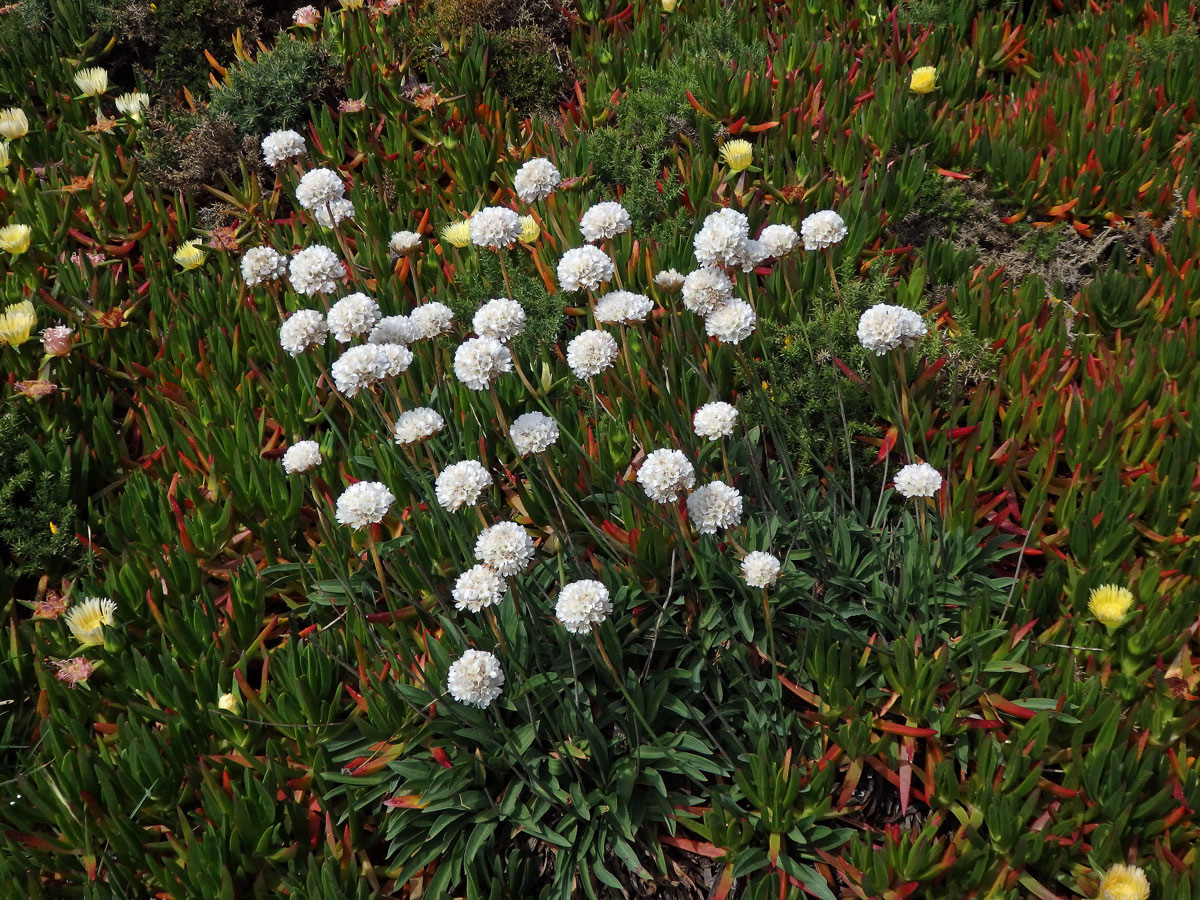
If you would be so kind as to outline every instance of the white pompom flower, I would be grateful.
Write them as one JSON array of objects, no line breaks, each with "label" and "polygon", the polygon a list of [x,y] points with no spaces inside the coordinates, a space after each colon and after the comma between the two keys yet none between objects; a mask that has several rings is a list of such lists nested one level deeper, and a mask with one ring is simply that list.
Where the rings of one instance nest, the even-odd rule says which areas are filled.
[{"label": "white pompom flower", "polygon": [[902,347],[911,347],[927,333],[927,327],[922,316],[911,310],[898,306],[886,304],[877,304],[864,312],[860,318],[857,331],[858,338],[863,347],[879,356]]},{"label": "white pompom flower", "polygon": [[844,239],[847,233],[847,227],[842,217],[832,210],[823,210],[811,214],[804,219],[801,225],[801,234],[805,251],[823,250],[840,242]]},{"label": "white pompom flower", "polygon": [[702,267],[731,266],[743,266],[751,255],[745,245],[750,240],[748,234],[748,221],[745,215],[729,208],[723,208],[709,215],[693,241],[697,260]]},{"label": "white pompom flower", "polygon": [[488,708],[501,694],[506,678],[498,660],[492,653],[472,649],[467,651],[449,667],[447,687],[452,697],[460,703],[482,709]]},{"label": "white pompom flower", "polygon": [[585,240],[589,242],[597,242],[611,239],[631,229],[631,219],[627,211],[618,202],[606,201],[594,205],[584,212],[580,221],[580,229]]},{"label": "white pompom flower", "polygon": [[335,227],[345,220],[354,218],[355,212],[353,204],[349,199],[340,198],[331,201],[327,204],[318,207],[313,211],[315,220],[322,228],[330,228]]},{"label": "white pompom flower", "polygon": [[693,429],[696,434],[709,440],[715,440],[732,435],[738,415],[737,409],[732,405],[723,401],[715,401],[702,405],[695,413],[693,419]]},{"label": "white pompom flower", "polygon": [[453,313],[447,306],[435,301],[422,304],[413,309],[408,315],[418,339],[429,339],[451,330],[453,319]]},{"label": "white pompom flower", "polygon": [[749,337],[754,332],[756,317],[753,309],[746,301],[734,299],[706,315],[705,323],[706,333],[723,343],[737,344]]},{"label": "white pompom flower", "polygon": [[688,517],[693,527],[702,534],[713,534],[723,528],[735,527],[740,524],[742,517],[742,496],[736,488],[717,480],[704,485],[698,488],[687,497]]},{"label": "white pompom flower", "polygon": [[435,481],[435,491],[439,504],[448,511],[455,512],[464,506],[474,505],[482,493],[493,484],[492,476],[480,462],[473,460],[466,460],[445,467]]},{"label": "white pompom flower", "polygon": [[413,360],[413,354],[406,345],[397,343],[382,343],[371,345],[376,347],[381,377],[395,377],[407,371]]},{"label": "white pompom flower", "polygon": [[306,151],[305,139],[298,133],[292,130],[279,130],[269,134],[261,141],[261,147],[264,159],[267,165],[273,167],[283,160],[301,155]]},{"label": "white pompom flower", "polygon": [[415,341],[418,335],[409,317],[402,315],[394,315],[381,318],[371,331],[367,339],[370,344],[402,344],[407,345]]},{"label": "white pompom flower", "polygon": [[906,465],[897,472],[895,479],[895,486],[897,491],[906,498],[924,498],[933,497],[942,486],[943,478],[938,471],[926,463],[919,463]]},{"label": "white pompom flower", "polygon": [[304,440],[290,446],[285,452],[281,461],[285,473],[289,475],[306,473],[320,465],[322,461],[319,445],[313,440]]},{"label": "white pompom flower", "polygon": [[395,501],[395,497],[382,483],[364,481],[351,485],[337,499],[335,516],[338,523],[356,529],[381,522]]},{"label": "white pompom flower", "polygon": [[483,304],[476,312],[473,319],[473,328],[478,336],[497,340],[504,344],[521,334],[526,327],[526,314],[520,303],[512,299],[498,298]]},{"label": "white pompom flower", "polygon": [[590,632],[593,627],[604,622],[612,612],[612,606],[609,590],[600,581],[585,579],[564,586],[560,592],[557,600],[555,616],[570,633],[583,634]]},{"label": "white pompom flower", "polygon": [[540,412],[532,411],[521,415],[514,420],[510,429],[510,436],[518,452],[522,456],[545,451],[559,439],[559,428],[555,420]]},{"label": "white pompom flower", "polygon": [[752,551],[743,558],[741,565],[743,576],[749,586],[759,588],[767,588],[779,578],[782,571],[782,564],[780,560],[771,554],[760,551]]},{"label": "white pompom flower", "polygon": [[336,388],[347,397],[354,397],[361,391],[369,388],[385,377],[385,372],[388,362],[381,349],[384,345],[365,344],[349,348],[332,364],[330,371]]},{"label": "white pompom flower", "polygon": [[685,279],[683,275],[673,268],[658,272],[655,276],[654,282],[660,289],[666,292],[673,293],[679,291],[684,283]]},{"label": "white pompom flower", "polygon": [[486,608],[500,603],[506,588],[506,584],[503,577],[488,565],[478,564],[459,575],[452,591],[452,595],[457,609],[477,613]]},{"label": "white pompom flower", "polygon": [[799,238],[796,231],[790,226],[785,224],[773,224],[764,228],[759,239],[768,256],[776,258],[784,257],[791,252],[797,245]]},{"label": "white pompom flower", "polygon": [[445,424],[443,418],[433,409],[426,407],[422,407],[405,411],[397,418],[394,428],[394,439],[397,444],[408,445],[418,443],[433,437],[443,429]]},{"label": "white pompom flower", "polygon": [[530,159],[519,168],[514,178],[514,188],[519,198],[526,203],[531,203],[547,198],[558,186],[562,180],[561,174],[550,160],[541,157]]},{"label": "white pompom flower", "polygon": [[369,334],[381,318],[380,308],[374,299],[362,293],[353,293],[336,302],[330,309],[327,315],[327,322],[330,331],[338,342],[347,343],[356,337],[363,337]]},{"label": "white pompom flower", "polygon": [[506,576],[516,575],[523,571],[534,555],[535,550],[533,542],[524,528],[515,522],[501,522],[486,529],[478,536],[475,546],[475,555],[482,562],[490,566],[500,574]]},{"label": "white pompom flower", "polygon": [[478,337],[467,340],[456,349],[454,360],[454,370],[456,377],[472,390],[487,390],[493,381],[506,373],[512,371],[513,361],[511,351],[502,343],[494,338]]},{"label": "white pompom flower", "polygon": [[682,289],[682,296],[685,308],[699,315],[707,315],[730,301],[733,293],[733,283],[725,273],[717,268],[708,267],[695,270],[687,275],[683,280]]},{"label": "white pompom flower", "polygon": [[560,288],[565,291],[594,290],[613,279],[613,264],[609,256],[593,245],[588,244],[582,247],[566,250],[558,265],[557,272]]},{"label": "white pompom flower", "polygon": [[396,257],[406,256],[419,249],[421,242],[421,236],[415,232],[403,230],[392,234],[389,243],[389,251]]},{"label": "white pompom flower", "polygon": [[651,499],[657,502],[673,502],[678,500],[679,496],[695,484],[695,472],[693,466],[682,451],[673,449],[659,449],[650,453],[643,462],[636,474],[636,479]]},{"label": "white pompom flower", "polygon": [[296,190],[296,199],[302,208],[311,211],[327,206],[333,202],[344,198],[345,185],[341,177],[335,171],[325,168],[317,168],[305,173],[301,178]]},{"label": "white pompom flower", "polygon": [[243,255],[241,261],[241,270],[245,283],[249,286],[253,286],[282,278],[287,272],[287,260],[282,254],[270,247],[261,246],[249,248]]},{"label": "white pompom flower", "polygon": [[487,207],[475,213],[470,220],[470,234],[472,242],[478,246],[496,250],[510,247],[518,241],[522,228],[517,213],[505,207]]},{"label": "white pompom flower", "polygon": [[653,308],[653,303],[646,295],[622,290],[606,293],[595,303],[594,314],[597,322],[604,323],[634,324],[644,322]]},{"label": "white pompom flower", "polygon": [[304,309],[294,313],[281,324],[279,331],[279,342],[282,348],[292,356],[298,356],[310,347],[324,345],[328,335],[328,328],[324,316],[319,311]]},{"label": "white pompom flower", "polygon": [[595,329],[582,332],[569,342],[566,357],[569,366],[577,377],[583,380],[596,376],[612,366],[618,354],[618,346],[616,340],[605,331]]},{"label": "white pompom flower", "polygon": [[322,245],[315,245],[300,250],[292,259],[289,265],[289,275],[292,286],[298,293],[309,295],[334,292],[346,273],[341,262],[333,251]]}]

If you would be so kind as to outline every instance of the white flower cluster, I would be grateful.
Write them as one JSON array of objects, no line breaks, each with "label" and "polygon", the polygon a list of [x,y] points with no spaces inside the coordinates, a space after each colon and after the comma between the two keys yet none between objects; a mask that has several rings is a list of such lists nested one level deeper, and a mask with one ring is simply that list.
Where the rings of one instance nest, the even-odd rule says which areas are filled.
[{"label": "white flower cluster", "polygon": [[382,483],[365,481],[353,484],[340,495],[336,503],[336,519],[338,523],[357,529],[379,523],[387,514],[391,505],[395,502],[395,497]]},{"label": "white flower cluster", "polygon": [[439,504],[448,511],[454,512],[467,505],[474,505],[483,491],[493,484],[492,476],[480,462],[473,460],[466,460],[445,467],[435,481],[435,491]]},{"label": "white flower cluster", "polygon": [[523,457],[532,453],[542,453],[559,439],[559,428],[555,420],[537,411],[521,414],[514,420],[510,429],[510,437],[519,454]]},{"label": "white flower cluster", "polygon": [[418,336],[410,318],[404,315],[394,315],[381,318],[372,329],[367,339],[370,344],[402,344],[407,345],[413,343]]},{"label": "white flower cluster", "polygon": [[643,462],[636,474],[636,479],[651,499],[657,502],[675,502],[683,492],[693,487],[695,480],[695,472],[693,466],[682,451],[671,449],[659,449],[650,453]]},{"label": "white flower cluster", "polygon": [[709,440],[714,440],[732,435],[738,415],[736,408],[727,402],[719,401],[714,401],[701,406],[695,413],[693,419],[693,429],[696,434]]},{"label": "white flower cluster", "polygon": [[768,553],[760,551],[752,551],[743,558],[741,565],[744,579],[750,587],[766,588],[778,579],[782,571],[782,563],[774,556]]},{"label": "white flower cluster", "polygon": [[823,250],[843,240],[848,232],[844,220],[834,210],[823,210],[811,214],[804,219],[801,225],[801,234],[805,251]]},{"label": "white flower cluster", "polygon": [[622,290],[606,293],[595,303],[594,314],[597,322],[627,324],[644,322],[653,308],[653,303],[646,295]]},{"label": "white flower cluster", "polygon": [[608,333],[597,329],[582,332],[569,342],[566,357],[569,366],[578,379],[585,380],[599,374],[612,366],[618,354],[618,346],[616,340]]},{"label": "white flower cluster", "polygon": [[588,244],[582,247],[566,250],[558,265],[557,273],[560,286],[563,291],[595,290],[602,284],[613,279],[613,264],[608,255],[593,245]]},{"label": "white flower cluster", "polygon": [[612,611],[612,605],[609,592],[605,585],[599,581],[585,579],[568,584],[561,589],[557,602],[555,616],[570,633],[581,634],[590,632],[593,627],[604,622]]},{"label": "white flower cluster", "polygon": [[386,360],[380,352],[380,347],[397,345],[378,345],[366,344],[352,347],[346,350],[333,364],[330,371],[336,387],[342,393],[349,397],[353,397],[385,377]]},{"label": "white flower cluster", "polygon": [[943,482],[941,474],[927,463],[908,464],[897,472],[895,479],[896,490],[907,499],[933,497],[941,487]]},{"label": "white flower cluster", "polygon": [[389,243],[389,249],[392,254],[397,257],[405,256],[417,250],[421,243],[421,236],[413,231],[402,230],[392,234]]},{"label": "white flower cluster", "polygon": [[467,340],[456,349],[454,360],[454,369],[456,377],[472,390],[486,390],[496,378],[513,370],[513,359],[510,350],[497,339],[488,337],[478,337]]},{"label": "white flower cluster", "polygon": [[592,243],[611,239],[629,230],[632,224],[629,214],[618,202],[606,201],[594,205],[584,212],[580,221],[580,229],[585,240]]},{"label": "white flower cluster", "polygon": [[487,207],[475,213],[470,220],[470,236],[474,244],[490,249],[502,249],[512,246],[519,239],[522,227],[517,213],[505,207]]},{"label": "white flower cluster", "polygon": [[345,270],[341,262],[333,251],[322,245],[315,245],[303,249],[293,256],[289,266],[289,275],[292,286],[299,294],[310,295],[334,292],[340,280],[345,277]]},{"label": "white flower cluster", "polygon": [[524,528],[515,522],[501,522],[486,529],[478,536],[475,546],[476,557],[502,575],[506,576],[517,575],[522,571],[533,557],[535,550],[533,542]]},{"label": "white flower cluster", "polygon": [[416,339],[430,339],[450,330],[453,322],[453,315],[451,310],[442,303],[434,301],[417,306],[408,314]]},{"label": "white flower cluster", "polygon": [[464,572],[459,576],[452,591],[452,595],[457,609],[476,613],[501,602],[505,589],[505,582],[502,576],[488,565],[478,564]]},{"label": "white flower cluster", "polygon": [[745,300],[733,299],[708,314],[705,320],[706,331],[709,336],[717,338],[721,343],[737,344],[751,335],[755,329],[756,315],[752,307]]},{"label": "white flower cluster", "polygon": [[288,475],[305,473],[319,466],[322,461],[319,446],[314,440],[303,440],[289,447],[285,452],[281,460],[284,471]]},{"label": "white flower cluster", "polygon": [[682,297],[685,307],[696,314],[705,316],[724,305],[732,299],[733,283],[721,269],[712,267],[703,267],[690,273],[682,281]]},{"label": "white flower cluster", "polygon": [[923,319],[918,313],[900,306],[885,304],[877,304],[863,312],[858,325],[857,335],[862,346],[880,356],[898,348],[912,346],[927,333],[927,327]]},{"label": "white flower cluster", "polygon": [[654,279],[656,286],[667,292],[673,293],[680,290],[685,280],[683,275],[674,268],[672,268],[658,272]]},{"label": "white flower cluster", "polygon": [[505,682],[505,676],[497,658],[489,652],[470,649],[451,665],[448,674],[448,689],[454,699],[462,703],[482,709],[486,708],[500,696]]},{"label": "white flower cluster", "polygon": [[477,335],[484,338],[492,338],[504,344],[524,332],[526,322],[526,314],[520,303],[512,299],[500,298],[491,300],[480,307],[476,312],[473,319],[473,327]]},{"label": "white flower cluster", "polygon": [[297,311],[282,323],[279,330],[279,341],[282,349],[293,356],[297,356],[312,346],[324,345],[328,335],[328,328],[324,317],[319,311],[306,309]]},{"label": "white flower cluster", "polygon": [[394,426],[394,438],[395,442],[402,445],[415,444],[433,437],[443,429],[445,424],[443,419],[434,409],[422,407],[405,411],[399,415]]},{"label": "white flower cluster", "polygon": [[717,480],[702,486],[689,495],[686,500],[689,519],[696,530],[703,534],[715,534],[719,529],[734,527],[740,524],[742,516],[742,496],[737,489]]},{"label": "white flower cluster", "polygon": [[363,337],[369,334],[381,318],[381,311],[376,301],[363,293],[353,293],[336,302],[327,314],[327,323],[330,331],[338,342],[347,343],[355,337]]},{"label": "white flower cluster", "polygon": [[296,199],[302,208],[313,211],[326,207],[337,201],[344,199],[345,185],[341,177],[331,169],[317,168],[304,173],[296,189]]},{"label": "white flower cluster", "polygon": [[702,267],[728,266],[750,271],[767,257],[767,251],[762,242],[750,239],[748,232],[748,220],[745,215],[729,208],[722,208],[709,215],[694,239],[695,256]]},{"label": "white flower cluster", "polygon": [[335,227],[347,218],[353,218],[355,212],[352,202],[345,198],[336,199],[325,205],[321,205],[314,210],[314,216],[319,225],[325,228]]},{"label": "white flower cluster", "polygon": [[261,141],[261,147],[264,159],[267,165],[273,167],[283,160],[301,155],[306,149],[304,138],[294,130],[280,130],[269,134]]},{"label": "white flower cluster", "polygon": [[260,246],[248,249],[243,255],[241,261],[241,270],[245,283],[249,286],[255,286],[262,283],[276,280],[283,277],[287,272],[287,259],[271,247]]},{"label": "white flower cluster", "polygon": [[552,162],[544,158],[533,158],[524,163],[518,170],[514,178],[514,188],[519,198],[526,203],[531,203],[547,198],[558,186],[563,179]]},{"label": "white flower cluster", "polygon": [[798,243],[799,238],[796,232],[791,226],[784,224],[773,224],[765,227],[762,231],[759,238],[769,257],[782,258],[791,252]]}]

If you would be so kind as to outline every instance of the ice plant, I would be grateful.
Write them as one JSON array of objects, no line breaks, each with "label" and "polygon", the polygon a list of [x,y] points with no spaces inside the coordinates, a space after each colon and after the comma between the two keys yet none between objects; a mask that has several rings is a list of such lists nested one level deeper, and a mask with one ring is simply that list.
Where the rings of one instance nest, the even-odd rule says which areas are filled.
[{"label": "ice plant", "polygon": [[114,102],[117,110],[131,120],[137,122],[142,120],[145,111],[149,105],[149,95],[143,92],[129,92],[117,96]]},{"label": "ice plant", "polygon": [[0,344],[6,344],[15,347],[19,346],[29,339],[32,331],[36,324],[36,311],[31,301],[24,300],[14,304],[7,306],[0,318]]},{"label": "ice plant", "polygon": [[1132,592],[1127,588],[1113,584],[1106,584],[1093,589],[1089,595],[1088,607],[1097,620],[1107,627],[1116,627],[1122,623],[1132,606],[1134,598]]},{"label": "ice plant", "polygon": [[612,612],[612,605],[609,592],[605,585],[598,581],[584,579],[564,586],[559,594],[556,605],[555,616],[569,632],[576,634],[587,634],[596,625],[603,623]]},{"label": "ice plant", "polygon": [[475,555],[482,562],[490,566],[502,575],[509,576],[521,573],[533,557],[535,550],[534,545],[525,528],[514,522],[505,521],[489,527],[479,534],[475,546]]},{"label": "ice plant", "polygon": [[0,250],[17,255],[24,253],[29,249],[32,230],[29,225],[21,224],[11,224],[0,228]]},{"label": "ice plant", "polygon": [[695,485],[695,472],[693,466],[682,451],[673,449],[659,449],[650,453],[643,462],[636,474],[636,480],[643,488],[651,500],[664,503],[677,501],[680,495]]},{"label": "ice plant", "polygon": [[720,156],[722,160],[732,172],[740,172],[748,168],[753,163],[753,144],[743,139],[736,139],[725,142],[720,149]]},{"label": "ice plant", "polygon": [[492,476],[482,464],[475,460],[465,460],[445,467],[435,480],[435,493],[440,505],[450,512],[455,512],[464,506],[475,505],[482,493],[493,484]]},{"label": "ice plant", "polygon": [[470,649],[451,665],[448,674],[448,689],[452,697],[461,703],[483,709],[488,707],[500,696],[505,680],[505,676],[497,658],[489,652]]},{"label": "ice plant", "polygon": [[15,382],[14,386],[18,394],[32,400],[40,400],[52,394],[58,389],[58,384],[42,379],[22,380]]},{"label": "ice plant", "polygon": [[767,588],[779,578],[782,571],[782,564],[779,559],[771,554],[760,551],[752,551],[743,558],[741,565],[743,577],[749,586],[759,588]]},{"label": "ice plant", "polygon": [[895,349],[912,347],[917,341],[927,333],[927,327],[923,319],[918,313],[899,306],[884,304],[878,304],[867,309],[860,318],[857,331],[858,340],[864,348],[878,355],[883,355]]},{"label": "ice plant", "polygon": [[922,66],[914,69],[911,74],[909,87],[911,92],[919,94],[927,94],[934,90],[936,86],[936,68],[933,66]]},{"label": "ice plant", "polygon": [[22,109],[15,107],[0,110],[0,135],[9,140],[14,140],[25,136],[29,129],[29,123],[26,115]]},{"label": "ice plant", "polygon": [[242,710],[242,704],[235,694],[227,692],[221,695],[218,700],[218,708],[233,715],[239,715]]},{"label": "ice plant", "polygon": [[193,270],[202,265],[206,261],[207,255],[200,245],[202,239],[193,239],[181,246],[174,254],[174,261],[186,270]]},{"label": "ice plant", "polygon": [[0,141],[0,171],[4,171],[10,165],[10,155],[9,146],[7,142]]},{"label": "ice plant", "polygon": [[108,73],[103,67],[89,67],[76,72],[73,79],[83,95],[87,97],[93,97],[101,95],[107,90],[108,82]]},{"label": "ice plant", "polygon": [[519,198],[526,203],[532,203],[547,198],[561,182],[562,176],[550,160],[543,158],[533,158],[524,163],[518,170],[514,178],[514,188]]},{"label": "ice plant", "polygon": [[70,353],[72,345],[74,330],[68,326],[57,325],[43,330],[41,334],[44,352],[49,356],[64,357]]},{"label": "ice plant", "polygon": [[116,608],[115,602],[107,598],[87,597],[84,601],[71,609],[65,616],[66,623],[73,637],[81,644],[93,646],[102,645],[104,641],[103,628],[113,624]]},{"label": "ice plant", "polygon": [[282,466],[286,474],[302,474],[312,470],[319,466],[322,461],[319,445],[315,441],[309,440],[304,440],[290,446],[285,452],[281,460]]},{"label": "ice plant", "polygon": [[518,240],[525,244],[530,244],[537,240],[541,233],[541,229],[536,219],[532,216],[522,216],[518,218],[521,226],[521,232]]},{"label": "ice plant", "polygon": [[895,479],[895,486],[897,491],[906,498],[926,498],[934,496],[941,487],[943,482],[941,474],[927,463],[907,464],[897,472]]},{"label": "ice plant", "polygon": [[268,166],[274,167],[283,160],[301,155],[306,151],[305,139],[298,133],[292,130],[280,130],[269,134],[260,142],[264,160]]},{"label": "ice plant", "polygon": [[299,27],[314,27],[321,21],[322,15],[320,11],[315,7],[310,5],[306,5],[295,10],[292,17],[293,23]]},{"label": "ice plant", "polygon": [[73,688],[86,682],[93,672],[95,667],[91,661],[84,657],[73,657],[73,658],[54,660],[52,662],[56,669],[56,678]]},{"label": "ice plant", "polygon": [[1114,864],[1104,873],[1096,900],[1148,900],[1150,893],[1150,885],[1143,868],[1122,864]]},{"label": "ice plant", "polygon": [[395,502],[395,497],[382,483],[365,481],[353,484],[340,495],[336,503],[336,519],[338,523],[356,529],[379,523],[387,514],[391,505]]},{"label": "ice plant", "polygon": [[443,226],[440,232],[441,240],[449,243],[455,247],[462,248],[468,246],[471,242],[470,220],[464,220]]}]

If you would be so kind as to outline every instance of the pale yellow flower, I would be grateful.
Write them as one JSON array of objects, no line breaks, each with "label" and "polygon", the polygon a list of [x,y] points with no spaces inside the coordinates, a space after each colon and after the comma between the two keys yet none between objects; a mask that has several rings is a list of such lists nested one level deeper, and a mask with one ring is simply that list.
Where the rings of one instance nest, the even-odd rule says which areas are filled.
[{"label": "pale yellow flower", "polygon": [[932,66],[922,66],[913,70],[910,77],[910,89],[913,93],[922,94],[926,94],[934,90],[936,86],[936,68]]},{"label": "pale yellow flower", "polygon": [[1111,584],[1106,584],[1091,590],[1089,597],[1089,608],[1093,615],[1104,625],[1112,627],[1120,624],[1130,609],[1134,600],[1133,595],[1127,588]]},{"label": "pale yellow flower", "polygon": [[442,228],[440,234],[442,240],[460,248],[468,246],[471,242],[471,237],[469,219],[447,225]]},{"label": "pale yellow flower", "polygon": [[1150,885],[1142,868],[1121,864],[1114,864],[1106,872],[1100,885],[1098,900],[1147,900],[1150,894]]},{"label": "pale yellow flower", "polygon": [[0,228],[0,250],[15,254],[20,254],[25,252],[29,249],[31,236],[31,227],[23,224],[12,224]]},{"label": "pale yellow flower", "polygon": [[66,616],[66,622],[74,638],[82,644],[97,646],[104,644],[103,628],[113,624],[116,605],[111,599],[105,598],[89,597],[81,604],[71,609]]},{"label": "pale yellow flower", "polygon": [[28,299],[8,306],[0,317],[0,344],[6,344],[16,347],[29,340],[32,331],[36,324],[36,312],[32,303]]},{"label": "pale yellow flower", "polygon": [[234,715],[240,714],[242,707],[241,703],[237,697],[232,693],[225,693],[219,698],[218,703],[219,708]]},{"label": "pale yellow flower", "polygon": [[10,160],[9,148],[7,142],[0,142],[0,171],[2,171],[8,167]]},{"label": "pale yellow flower", "polygon": [[200,267],[206,260],[206,252],[198,245],[201,243],[200,239],[194,239],[184,244],[174,253],[174,261],[188,271]]},{"label": "pale yellow flower", "polygon": [[521,231],[519,236],[519,240],[524,243],[531,243],[537,240],[542,230],[533,216],[521,216],[518,220],[521,226]]},{"label": "pale yellow flower", "polygon": [[749,167],[753,160],[753,145],[742,139],[728,141],[720,148],[720,156],[731,171],[738,172],[742,171]]},{"label": "pale yellow flower", "polygon": [[661,4],[663,12],[669,14],[674,13],[677,7],[677,0],[662,0]]},{"label": "pale yellow flower", "polygon": [[93,97],[101,95],[107,90],[108,82],[108,73],[104,68],[96,66],[79,70],[74,74],[74,81],[84,96]]},{"label": "pale yellow flower", "polygon": [[16,139],[24,136],[28,133],[29,125],[26,115],[22,109],[14,107],[0,110],[0,136],[10,140]]},{"label": "pale yellow flower", "polygon": [[130,92],[118,96],[115,100],[116,109],[132,121],[141,121],[143,112],[149,107],[149,99],[148,94],[141,92]]},{"label": "pale yellow flower", "polygon": [[355,10],[362,9],[364,5],[364,0],[340,0],[341,7],[346,10]]}]

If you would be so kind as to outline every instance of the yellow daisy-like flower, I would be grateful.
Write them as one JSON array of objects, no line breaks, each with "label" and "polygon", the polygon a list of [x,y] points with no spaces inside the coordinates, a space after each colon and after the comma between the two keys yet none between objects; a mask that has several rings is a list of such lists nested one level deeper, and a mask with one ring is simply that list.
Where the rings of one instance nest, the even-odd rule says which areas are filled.
[{"label": "yellow daisy-like flower", "polygon": [[14,347],[21,345],[29,339],[36,322],[36,312],[32,302],[25,300],[15,304],[8,306],[0,317],[0,344],[7,344]]},{"label": "yellow daisy-like flower", "polygon": [[468,220],[464,220],[443,227],[440,232],[441,239],[455,246],[460,248],[468,246],[471,242],[470,225]]},{"label": "yellow daisy-like flower", "polygon": [[69,611],[66,616],[66,622],[74,638],[82,644],[95,646],[102,645],[104,641],[103,631],[104,627],[113,624],[116,607],[115,602],[108,598],[88,597],[85,601]]},{"label": "yellow daisy-like flower", "polygon": [[1106,872],[1100,885],[1098,900],[1147,900],[1150,894],[1150,886],[1144,871],[1139,867],[1120,864],[1114,864]]},{"label": "yellow daisy-like flower", "polygon": [[520,241],[527,244],[537,240],[542,230],[533,216],[521,216],[518,220],[521,226],[521,231],[519,237]]},{"label": "yellow daisy-like flower", "polygon": [[728,141],[720,148],[720,156],[731,171],[738,172],[742,171],[749,167],[753,160],[753,145],[742,139]]},{"label": "yellow daisy-like flower", "polygon": [[200,246],[200,239],[194,239],[186,243],[177,250],[174,255],[174,261],[186,270],[190,270],[200,267],[206,260],[206,254]]},{"label": "yellow daisy-like flower", "polygon": [[17,139],[26,135],[29,129],[28,119],[22,109],[14,107],[0,110],[0,135],[9,140]]},{"label": "yellow daisy-like flower", "polygon": [[84,96],[93,97],[101,95],[107,90],[108,82],[108,72],[103,68],[98,66],[79,70],[74,76],[74,81]]},{"label": "yellow daisy-like flower", "polygon": [[149,107],[149,95],[143,92],[128,92],[115,98],[116,109],[132,121],[141,121],[143,112]]},{"label": "yellow daisy-like flower", "polygon": [[936,86],[936,68],[932,66],[923,66],[913,70],[910,77],[910,89],[913,93],[922,94],[926,94],[934,90]]},{"label": "yellow daisy-like flower", "polygon": [[26,252],[30,246],[31,230],[30,226],[22,224],[12,224],[0,228],[0,250],[15,254],[20,254]]},{"label": "yellow daisy-like flower", "polygon": [[1096,618],[1104,625],[1112,627],[1121,623],[1131,607],[1133,602],[1133,594],[1127,588],[1111,584],[1106,584],[1091,590],[1089,597],[1089,609]]}]

